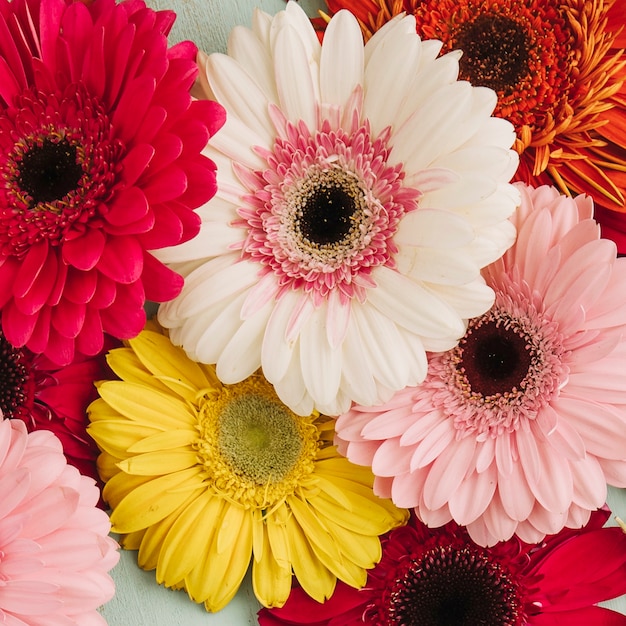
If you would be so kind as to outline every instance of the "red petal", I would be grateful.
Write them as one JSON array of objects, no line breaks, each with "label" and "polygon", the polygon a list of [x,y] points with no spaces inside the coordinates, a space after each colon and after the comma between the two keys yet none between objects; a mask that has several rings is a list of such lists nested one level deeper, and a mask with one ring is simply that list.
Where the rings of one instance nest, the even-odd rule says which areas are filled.
[{"label": "red petal", "polygon": [[37,354],[42,354],[45,350],[48,343],[51,323],[51,307],[44,307],[39,313],[35,327],[27,344],[29,350]]},{"label": "red petal", "polygon": [[3,263],[0,266],[0,307],[3,307],[13,296],[13,287],[15,283],[15,278],[20,268],[19,262],[15,258],[11,257],[9,258],[5,258]]},{"label": "red petal", "polygon": [[63,336],[55,330],[51,329],[49,340],[46,348],[44,352],[45,356],[62,367],[70,364],[74,357],[74,340]]},{"label": "red petal", "polygon": [[[26,294],[22,297],[16,297],[15,302],[16,306],[25,314],[30,315],[40,310],[46,303],[56,283],[58,259],[54,252],[51,250],[45,262],[43,270],[39,272]],[[19,273],[16,281],[20,279]]]},{"label": "red petal", "polygon": [[143,283],[147,300],[154,302],[165,302],[173,299],[181,292],[184,282],[183,277],[172,270],[159,261],[147,251],[144,255],[144,264]]},{"label": "red petal", "polygon": [[189,110],[190,114],[199,116],[203,123],[207,124],[208,130],[211,136],[215,135],[224,124],[226,120],[226,111],[223,106],[216,102],[211,100],[197,100],[192,102]]},{"label": "red petal", "polygon": [[214,164],[208,158],[199,155],[198,159],[191,161],[192,160],[182,163],[186,173],[188,184],[187,190],[180,196],[179,201],[192,208],[196,208],[204,204],[214,196],[217,190],[216,170]]},{"label": "red petal", "polygon": [[155,92],[156,82],[152,76],[144,75],[140,77],[128,82],[120,98],[116,109],[113,116],[112,123],[115,137],[119,138],[123,140],[134,137],[143,117],[146,112]]},{"label": "red petal", "polygon": [[150,204],[163,203],[177,198],[187,190],[187,178],[183,169],[176,165],[172,165],[166,169],[156,172],[155,175],[142,179],[142,188]]},{"label": "red petal", "polygon": [[106,215],[106,220],[114,226],[125,225],[142,220],[148,213],[150,209],[146,196],[139,188],[132,186],[117,193],[109,207],[109,211]]},{"label": "red petal", "polygon": [[85,234],[74,239],[64,241],[62,250],[63,260],[71,266],[84,271],[93,269],[100,259],[106,243],[106,237],[102,231],[98,230],[88,230]]},{"label": "red petal", "polygon": [[129,284],[138,280],[142,273],[143,267],[143,251],[142,247],[135,237],[130,236],[126,237],[111,237],[102,254],[101,259],[98,265],[98,270],[113,280],[120,283]]},{"label": "red petal", "polygon": [[193,214],[198,223],[198,230],[200,225],[200,217],[185,207],[183,208],[178,207],[175,203],[154,205],[152,207],[155,217],[155,222],[153,227],[150,231],[138,236],[145,250],[154,250],[165,247],[179,244],[183,241],[184,227],[180,214],[188,212]]},{"label": "red petal", "polygon": [[95,309],[104,309],[110,306],[114,302],[116,295],[116,287],[117,283],[106,276],[99,274],[97,283],[96,290],[90,304]]},{"label": "red petal", "polygon": [[183,142],[179,136],[170,132],[163,132],[156,137],[152,144],[155,151],[154,156],[148,168],[148,175],[152,176],[164,168],[171,165],[181,154],[183,150]]},{"label": "red petal", "polygon": [[601,607],[592,606],[577,610],[548,614],[544,613],[531,617],[528,623],[536,626],[626,626],[626,616]]}]

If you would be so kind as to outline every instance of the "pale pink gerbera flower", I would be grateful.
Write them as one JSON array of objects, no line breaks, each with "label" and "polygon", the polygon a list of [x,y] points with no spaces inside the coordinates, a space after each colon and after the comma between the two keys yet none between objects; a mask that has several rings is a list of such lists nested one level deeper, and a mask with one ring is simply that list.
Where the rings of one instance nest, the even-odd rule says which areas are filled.
[{"label": "pale pink gerbera flower", "polygon": [[509,122],[490,117],[496,102],[495,92],[457,80],[459,54],[452,53],[437,59],[441,43],[418,39],[413,16],[392,21],[364,46],[357,19],[345,10],[332,18],[321,46],[306,14],[292,1],[273,18],[257,10],[252,27],[233,30],[228,55],[216,54],[206,58],[204,81],[207,91],[227,109],[227,122],[205,151],[218,164],[218,193],[200,211],[204,222],[194,241],[158,254],[187,278],[180,296],[159,309],[159,321],[171,330],[170,338],[198,361],[217,364],[217,374],[224,383],[236,384],[261,367],[283,402],[298,413],[309,414],[314,407],[327,414],[338,414],[354,401],[368,404],[388,398],[395,391],[425,378],[427,350],[451,349],[465,332],[464,319],[485,312],[493,302],[493,293],[481,280],[480,269],[501,255],[515,237],[509,218],[519,197],[509,182],[518,160],[512,149],[513,132]]},{"label": "pale pink gerbera flower", "polygon": [[0,623],[12,626],[94,626],[107,624],[96,609],[114,595],[114,583],[108,573],[117,562],[119,555],[116,542],[108,536],[110,525],[107,514],[96,507],[99,497],[99,491],[93,480],[81,475],[76,468],[66,463],[60,441],[49,431],[38,431],[28,434],[22,420],[3,420],[0,427]]},{"label": "pale pink gerbera flower", "polygon": [[626,359],[624,286],[626,282],[626,259],[616,259],[615,243],[600,238],[589,197],[567,198],[548,186],[535,189],[519,184],[523,202],[513,219],[519,232],[515,246],[483,272],[488,283],[497,292],[492,310],[471,321],[465,336],[456,348],[429,357],[429,374],[422,385],[400,391],[387,404],[371,408],[355,406],[336,421],[338,448],[354,462],[371,466],[377,477],[376,490],[403,507],[413,507],[427,525],[438,526],[452,520],[467,527],[474,541],[486,545],[517,535],[531,543],[564,527],[581,527],[606,498],[606,483],[626,488],[626,381],[623,374]]}]

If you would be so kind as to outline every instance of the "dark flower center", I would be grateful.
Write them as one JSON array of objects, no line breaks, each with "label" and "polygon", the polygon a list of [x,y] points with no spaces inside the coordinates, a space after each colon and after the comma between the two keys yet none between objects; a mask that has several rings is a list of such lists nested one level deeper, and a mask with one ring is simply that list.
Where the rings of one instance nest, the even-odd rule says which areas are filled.
[{"label": "dark flower center", "polygon": [[22,190],[32,198],[32,206],[42,203],[50,203],[61,199],[76,188],[83,174],[83,169],[77,161],[77,154],[76,147],[72,145],[64,137],[59,142],[46,138],[38,145],[34,145],[25,153],[19,165],[17,181]]},{"label": "dark flower center", "polygon": [[388,614],[388,623],[399,626],[519,626],[523,621],[517,585],[509,579],[509,574],[499,563],[489,559],[482,551],[465,547],[459,549],[449,545],[435,547],[427,552],[418,560],[414,560],[402,576],[396,580],[390,594]]},{"label": "dark flower center", "polygon": [[11,345],[4,337],[0,334],[0,408],[3,418],[18,418],[26,410],[30,400],[29,368],[24,351]]},{"label": "dark flower center", "polygon": [[528,374],[533,356],[527,337],[520,333],[519,330],[495,320],[491,320],[470,328],[459,344],[460,360],[458,367],[462,369],[473,392],[485,396],[503,394],[518,389]]},{"label": "dark flower center", "polygon": [[354,217],[361,205],[357,200],[353,189],[347,188],[343,181],[331,180],[321,180],[304,200],[298,220],[298,225],[301,235],[312,244],[323,246],[343,242],[348,236],[354,224]]},{"label": "dark flower center", "polygon": [[488,87],[508,95],[515,89],[520,79],[528,74],[529,46],[528,35],[515,20],[504,16],[486,13],[478,16],[472,22],[463,22],[456,37],[456,47],[464,51],[460,61],[460,76],[475,85]]}]

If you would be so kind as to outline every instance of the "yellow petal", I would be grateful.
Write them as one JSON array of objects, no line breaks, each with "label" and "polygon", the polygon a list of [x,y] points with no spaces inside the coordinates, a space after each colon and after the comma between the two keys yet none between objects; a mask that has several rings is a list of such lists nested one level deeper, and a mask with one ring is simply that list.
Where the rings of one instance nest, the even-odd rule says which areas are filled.
[{"label": "yellow petal", "polygon": [[98,390],[102,399],[117,411],[127,418],[142,424],[171,429],[175,429],[184,424],[192,425],[197,423],[197,417],[190,407],[177,397],[142,385],[120,381],[107,381],[99,385]]},{"label": "yellow petal", "polygon": [[199,438],[197,429],[193,428],[179,428],[179,429],[160,432],[147,436],[128,447],[128,452],[134,454],[160,451],[161,450],[171,450],[177,448],[184,448],[197,442]]},{"label": "yellow petal", "polygon": [[206,388],[209,383],[201,368],[187,356],[183,350],[173,345],[168,337],[153,331],[143,331],[140,335],[128,342],[143,365],[147,369],[165,385],[190,402],[195,402],[198,390]]},{"label": "yellow petal", "polygon": [[286,520],[288,516],[288,512],[286,506],[279,506],[266,520],[266,530],[270,548],[273,556],[279,566],[290,570],[291,566],[291,560],[289,552],[289,545],[286,533]]},{"label": "yellow petal", "polygon": [[164,539],[157,566],[157,579],[169,586],[185,578],[190,571],[206,558],[215,533],[221,522],[224,507],[228,505],[226,501],[205,491],[196,498],[183,510],[176,516],[176,520]]},{"label": "yellow petal", "polygon": [[94,421],[88,426],[87,431],[93,438],[101,449],[106,451],[115,456],[122,458],[127,457],[127,450],[139,442],[157,432],[155,428],[143,424],[139,424],[130,421],[120,416],[109,419]]},{"label": "yellow petal", "polygon": [[198,458],[197,453],[191,450],[164,450],[166,451],[151,452],[139,455],[133,456],[119,463],[120,469],[128,474],[139,475],[149,475],[154,476],[173,473],[198,465]]},{"label": "yellow petal", "polygon": [[160,521],[184,502],[187,497],[188,493],[179,489],[183,484],[191,489],[203,489],[200,470],[194,467],[186,470],[155,478],[137,487],[122,499],[112,512],[110,517],[114,532],[127,533],[146,528]]},{"label": "yellow petal", "polygon": [[107,362],[111,368],[120,379],[132,383],[137,383],[142,385],[156,388],[162,391],[168,391],[166,387],[152,376],[144,367],[134,353],[130,348],[116,348],[108,353],[107,358]]},{"label": "yellow petal", "polygon": [[265,523],[264,523],[261,510],[253,509],[252,512],[253,524],[252,528],[253,536],[253,548],[254,560],[257,562],[261,560],[265,551],[264,544],[266,543],[265,530]]},{"label": "yellow petal", "polygon": [[314,510],[305,502],[296,497],[287,498],[287,502],[300,526],[317,554],[323,553],[327,559],[331,561],[340,559],[341,555],[334,542],[331,535],[328,531],[320,522]]},{"label": "yellow petal", "polygon": [[291,567],[285,567],[279,564],[272,553],[267,535],[264,536],[265,545],[263,551],[263,558],[258,561],[253,563],[252,570],[252,581],[254,593],[259,601],[266,607],[279,607],[283,605],[288,597],[291,589],[292,577],[292,572]]},{"label": "yellow petal", "polygon": [[[179,508],[160,522],[146,529],[138,553],[138,564],[142,569],[149,570],[153,570],[157,568],[164,541],[171,528],[178,518],[177,512],[184,510],[185,506],[188,502],[183,502]],[[157,582],[162,583],[162,581],[157,576]]]},{"label": "yellow petal", "polygon": [[331,596],[335,588],[336,578],[315,554],[304,532],[293,516],[287,520],[287,527],[293,571],[305,592],[319,602],[323,602]]},{"label": "yellow petal", "polygon": [[116,468],[116,472],[106,483],[103,489],[103,499],[114,509],[121,501],[125,497],[134,490],[153,479],[149,477],[137,476],[129,476],[119,471],[119,468]]}]

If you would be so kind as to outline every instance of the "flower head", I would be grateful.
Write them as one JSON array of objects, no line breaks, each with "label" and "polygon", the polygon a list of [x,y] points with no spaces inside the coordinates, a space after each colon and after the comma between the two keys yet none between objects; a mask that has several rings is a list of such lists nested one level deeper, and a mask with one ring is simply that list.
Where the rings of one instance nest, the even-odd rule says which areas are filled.
[{"label": "flower head", "polygon": [[[515,178],[535,185],[555,183],[564,193],[593,195],[598,206],[596,216],[603,228],[603,235],[617,241],[621,252],[626,252],[626,137],[621,130],[626,123],[626,74],[623,52],[626,42],[623,31],[624,15],[621,3],[613,0],[550,0],[444,0],[326,0],[331,12],[346,8],[358,15],[366,39],[401,11],[406,11],[415,16],[418,35],[425,39],[437,39],[443,42],[442,52],[461,49],[460,76],[473,84],[490,86],[499,94],[495,114],[511,121],[517,132],[516,150],[520,153],[520,165]],[[324,29],[324,19],[316,23]]]},{"label": "flower head", "polygon": [[114,595],[114,582],[108,574],[119,558],[116,542],[108,536],[110,524],[106,513],[95,506],[100,495],[93,480],[82,475],[73,467],[66,464],[60,441],[49,431],[27,433],[25,424],[19,419],[0,421],[0,480],[2,509],[0,517],[0,620],[7,624],[41,626],[52,624],[82,625],[87,624],[106,624],[96,609]]},{"label": "flower head", "polygon": [[465,530],[452,522],[440,529],[430,529],[413,518],[407,526],[393,530],[383,541],[383,556],[379,564],[369,572],[366,586],[360,591],[339,584],[332,599],[320,605],[295,588],[284,607],[277,609],[262,609],[258,615],[261,626],[301,625],[318,626],[398,626],[408,624],[424,626],[544,626],[551,624],[626,624],[626,617],[594,604],[626,594],[626,577],[622,574],[626,560],[626,537],[620,528],[601,527],[608,515],[608,511],[597,511],[586,527],[578,531],[563,531],[538,545],[526,544],[515,538],[490,548],[481,547],[471,541]]},{"label": "flower head", "polygon": [[337,578],[354,587],[363,586],[367,572],[381,556],[379,535],[406,521],[407,514],[372,493],[372,473],[341,458],[332,445],[333,420],[319,415],[297,416],[278,400],[271,385],[258,373],[235,385],[221,385],[213,367],[194,363],[157,330],[146,330],[124,347],[110,352],[110,366],[122,378],[99,384],[100,398],[91,405],[89,431],[101,448],[100,469],[106,484],[102,495],[112,508],[113,531],[123,534],[122,547],[138,550],[138,564],[146,570],[155,569],[158,582],[170,587],[184,588],[195,602],[204,602],[207,610],[218,611],[234,596],[252,560],[252,578],[256,595],[265,606],[280,606],[288,597],[293,573],[307,593],[321,601],[332,594]]},{"label": "flower head", "polygon": [[518,182],[523,201],[514,218],[518,231],[517,243],[500,259],[486,268],[484,275],[497,294],[493,309],[470,321],[466,334],[455,349],[430,355],[428,376],[421,385],[399,391],[388,403],[374,407],[355,406],[339,418],[336,425],[338,448],[354,462],[370,465],[377,477],[375,488],[380,495],[391,496],[398,506],[414,507],[419,517],[430,526],[442,525],[452,519],[465,526],[474,540],[486,546],[516,533],[528,542],[539,542],[544,535],[558,532],[562,527],[582,527],[591,512],[606,501],[606,483],[626,487],[626,384],[621,373],[626,358],[624,284],[626,277],[626,259],[616,259],[614,242],[600,238],[589,197],[566,198],[553,187],[530,188]]},{"label": "flower head", "polygon": [[480,268],[499,257],[515,237],[508,219],[519,197],[509,182],[517,164],[511,125],[490,115],[497,99],[493,91],[457,81],[458,53],[436,60],[441,44],[415,38],[413,17],[395,20],[364,48],[358,23],[348,11],[340,12],[332,21],[321,46],[307,17],[294,1],[273,18],[257,11],[252,30],[238,26],[231,35],[230,55],[214,54],[205,59],[203,79],[207,93],[223,104],[229,114],[225,125],[206,150],[218,165],[218,193],[202,210],[203,226],[195,240],[158,255],[186,276],[182,295],[159,308],[159,320],[194,360],[217,364],[217,376],[229,385],[241,381],[260,367],[284,403],[303,416],[316,409],[331,416],[349,407],[351,400],[369,404],[386,398],[395,390],[423,379],[426,371],[425,351],[453,347],[465,330],[464,319],[488,310],[494,295],[480,278]]},{"label": "flower head", "polygon": [[214,102],[192,102],[189,92],[195,76],[195,46],[188,41],[168,49],[166,36],[173,22],[173,12],[149,10],[142,0],[78,2],[66,0],[18,0],[0,3],[2,87],[0,91],[0,298],[2,328],[8,341],[64,365],[72,361],[74,354],[95,355],[103,348],[103,332],[122,339],[136,335],[145,323],[144,301],[163,301],[178,295],[183,279],[158,261],[149,251],[187,241],[198,232],[200,218],[193,210],[212,196],[215,190],[215,165],[200,153],[209,136],[223,120],[223,110]]},{"label": "flower head", "polygon": [[61,441],[67,461],[85,475],[97,480],[96,458],[99,452],[94,440],[85,432],[88,422],[86,411],[89,404],[98,397],[94,382],[105,377],[108,371],[103,354],[87,358],[78,357],[69,365],[60,367],[42,355],[33,354],[26,348],[17,348],[11,345],[0,332],[0,409],[3,419],[20,419],[25,423],[28,431],[51,430]]}]

